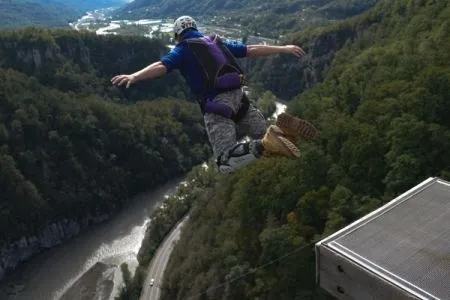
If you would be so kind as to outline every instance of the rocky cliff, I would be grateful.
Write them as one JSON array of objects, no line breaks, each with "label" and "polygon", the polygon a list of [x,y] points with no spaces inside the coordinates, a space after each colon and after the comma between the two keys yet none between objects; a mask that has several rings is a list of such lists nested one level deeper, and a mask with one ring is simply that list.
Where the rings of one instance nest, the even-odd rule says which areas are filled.
[{"label": "rocky cliff", "polygon": [[53,247],[66,241],[79,233],[90,225],[99,223],[108,219],[108,215],[104,214],[96,217],[90,216],[78,221],[65,219],[59,222],[53,223],[43,228],[37,235],[25,236],[15,241],[2,246],[0,246],[0,280],[2,280],[7,272],[17,267],[20,263],[29,259],[29,258],[45,249]]},{"label": "rocky cliff", "polygon": [[306,55],[300,59],[286,55],[280,55],[258,60],[248,59],[244,64],[252,82],[260,82],[265,88],[270,90],[279,97],[285,100],[289,100],[293,97],[312,87],[317,83],[323,81],[327,68],[331,65],[336,53],[346,45],[361,37],[361,34],[370,27],[374,26],[379,22],[378,17],[374,16],[363,19],[363,23],[356,20],[351,20],[326,29],[314,29],[286,37],[281,44],[294,44],[299,45],[305,50]]}]

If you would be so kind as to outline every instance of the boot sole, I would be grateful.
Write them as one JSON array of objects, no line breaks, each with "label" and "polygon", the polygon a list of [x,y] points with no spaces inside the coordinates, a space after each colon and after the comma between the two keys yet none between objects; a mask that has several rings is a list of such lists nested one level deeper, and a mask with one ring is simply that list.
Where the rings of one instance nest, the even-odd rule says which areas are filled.
[{"label": "boot sole", "polygon": [[293,136],[299,136],[303,137],[307,139],[312,139],[316,137],[318,132],[316,128],[311,123],[307,121],[293,116],[286,113],[281,113],[278,117],[276,121],[276,125],[282,129],[286,134]]},{"label": "boot sole", "polygon": [[277,134],[277,133],[281,134],[284,132],[276,132],[278,131],[276,127],[272,127],[271,126],[270,131],[274,132],[273,135],[279,142],[280,146],[281,144],[285,150],[284,152],[283,150],[283,154],[292,158],[297,158],[301,156],[300,151],[295,144],[294,144],[288,139],[284,137]]}]

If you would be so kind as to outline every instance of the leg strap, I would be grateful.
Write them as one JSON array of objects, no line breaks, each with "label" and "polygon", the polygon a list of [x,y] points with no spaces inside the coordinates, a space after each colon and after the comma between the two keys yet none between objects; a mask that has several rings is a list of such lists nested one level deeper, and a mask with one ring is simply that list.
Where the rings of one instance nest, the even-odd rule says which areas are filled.
[{"label": "leg strap", "polygon": [[232,115],[232,120],[237,123],[245,116],[249,108],[250,102],[246,94],[244,92],[243,95],[241,102],[241,105],[237,113]]},{"label": "leg strap", "polygon": [[221,173],[232,173],[246,166],[254,161],[259,157],[262,152],[262,147],[259,142],[254,142],[248,143],[240,143],[234,146],[230,149],[221,153],[217,158],[216,162]]}]

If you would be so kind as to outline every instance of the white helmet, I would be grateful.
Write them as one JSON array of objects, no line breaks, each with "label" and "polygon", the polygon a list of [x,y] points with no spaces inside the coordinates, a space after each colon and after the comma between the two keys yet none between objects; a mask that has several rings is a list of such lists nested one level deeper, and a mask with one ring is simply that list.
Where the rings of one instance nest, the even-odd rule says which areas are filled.
[{"label": "white helmet", "polygon": [[197,29],[197,25],[195,20],[192,17],[188,16],[180,16],[174,23],[174,33],[178,36],[180,36],[184,30],[188,29],[189,28],[193,28]]}]

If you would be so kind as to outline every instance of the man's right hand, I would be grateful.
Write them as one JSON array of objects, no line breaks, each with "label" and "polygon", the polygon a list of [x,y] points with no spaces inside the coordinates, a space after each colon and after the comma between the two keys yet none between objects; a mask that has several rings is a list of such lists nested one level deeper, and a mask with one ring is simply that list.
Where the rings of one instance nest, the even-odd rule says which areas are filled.
[{"label": "man's right hand", "polygon": [[111,79],[112,84],[114,85],[121,86],[124,84],[126,84],[126,88],[129,88],[130,85],[138,81],[135,75],[117,75]]}]

